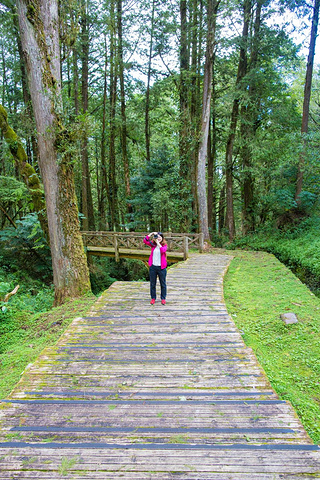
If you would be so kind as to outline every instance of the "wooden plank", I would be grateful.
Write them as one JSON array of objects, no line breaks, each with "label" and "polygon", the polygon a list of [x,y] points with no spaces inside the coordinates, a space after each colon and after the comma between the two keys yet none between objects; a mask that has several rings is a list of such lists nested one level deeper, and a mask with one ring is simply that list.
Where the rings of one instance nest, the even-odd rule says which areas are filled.
[{"label": "wooden plank", "polygon": [[[150,254],[149,250],[128,249],[124,248],[118,248],[118,258],[129,258],[141,260],[148,260]],[[115,257],[115,251],[114,247],[96,246],[90,246],[86,246],[86,250],[89,255],[104,256],[111,257]],[[167,255],[168,262],[179,262],[184,260],[184,256],[183,252],[168,252]]]},{"label": "wooden plank", "polygon": [[[149,304],[149,283],[115,282],[107,292],[99,298],[88,317],[76,319],[54,348],[46,349],[34,364],[28,367],[8,402],[1,403],[0,458],[0,479],[47,478],[138,479],[243,480],[316,478],[320,469],[319,449],[312,444],[290,404],[278,400],[251,350],[245,346],[223,303],[222,277],[228,263],[228,256],[190,255],[187,263],[175,265],[168,273],[168,303],[164,309],[158,302],[153,308]],[[62,461],[71,463],[67,472],[62,470]],[[123,244],[132,245],[133,240],[128,237]]]}]

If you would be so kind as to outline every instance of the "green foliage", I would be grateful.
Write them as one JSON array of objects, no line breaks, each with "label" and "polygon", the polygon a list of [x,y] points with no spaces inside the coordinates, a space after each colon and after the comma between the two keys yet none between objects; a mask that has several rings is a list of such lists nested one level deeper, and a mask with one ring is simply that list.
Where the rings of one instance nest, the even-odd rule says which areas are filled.
[{"label": "green foliage", "polygon": [[145,229],[145,225],[150,222],[157,229],[167,230],[171,229],[173,230],[177,229],[180,221],[181,203],[181,197],[179,191],[179,167],[173,159],[172,154],[165,146],[153,153],[151,161],[142,165],[138,171],[136,176],[132,178],[132,197],[130,201],[134,207],[133,221],[126,226],[138,230]]},{"label": "green foliage", "polygon": [[17,206],[21,202],[26,205],[30,200],[30,196],[27,188],[24,183],[21,182],[13,177],[4,176],[0,176],[0,196],[2,205],[10,205]]},{"label": "green foliage", "polygon": [[27,329],[26,325],[33,314],[48,311],[52,306],[54,293],[52,286],[45,286],[41,281],[34,279],[24,271],[12,273],[8,273],[7,269],[0,267],[0,299],[3,299],[5,295],[14,289],[17,285],[21,285],[16,294],[10,298],[8,302],[1,302],[2,309],[0,312],[0,354],[6,351],[12,345],[24,338],[27,334]]},{"label": "green foliage", "polygon": [[316,292],[320,294],[320,219],[317,217],[311,217],[286,230],[275,229],[271,224],[255,234],[236,239],[229,248],[248,248],[258,250],[263,250],[274,254],[279,260],[287,265],[305,282]]},{"label": "green foliage", "polygon": [[10,283],[6,282],[1,282],[0,285],[0,300],[4,298],[6,294],[10,291],[11,285]]},{"label": "green foliage", "polygon": [[90,278],[92,290],[95,295],[100,293],[111,285],[115,280],[130,281],[148,280],[148,270],[144,264],[144,263],[138,260],[126,259],[121,259],[116,263],[114,259],[103,257],[95,257],[90,263]]},{"label": "green foliage", "polygon": [[[260,252],[235,252],[236,257],[231,263],[224,284],[224,295],[228,310],[238,327],[243,333],[243,339],[248,346],[252,347],[274,388],[282,399],[288,400],[292,403],[310,436],[315,443],[320,442],[320,386],[319,382],[320,366],[319,336],[320,330],[320,300],[283,265],[274,256]],[[286,326],[279,318],[281,314],[290,311],[297,315],[299,323]]]},{"label": "green foliage", "polygon": [[0,203],[1,209],[0,214],[0,218],[2,229],[6,224],[9,225],[10,223],[7,217],[3,211],[12,219],[16,218],[17,215],[27,214],[32,206],[31,201],[31,197],[27,188],[25,184],[13,177],[7,176],[0,176]]},{"label": "green foliage", "polygon": [[45,282],[50,282],[52,277],[51,259],[49,248],[45,240],[36,214],[29,214],[22,219],[16,221],[17,228],[10,226],[0,231],[0,265],[9,272],[18,272],[23,278],[24,272],[28,271],[29,275],[37,278],[41,277]]}]

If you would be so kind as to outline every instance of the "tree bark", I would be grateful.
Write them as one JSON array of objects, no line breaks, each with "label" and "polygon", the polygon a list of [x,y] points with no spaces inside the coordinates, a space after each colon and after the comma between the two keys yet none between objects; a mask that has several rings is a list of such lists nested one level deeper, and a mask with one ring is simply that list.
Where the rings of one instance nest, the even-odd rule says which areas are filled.
[{"label": "tree bark", "polygon": [[[319,18],[319,8],[320,0],[315,0],[314,2],[312,23],[309,49],[304,90],[304,95],[303,110],[301,132],[302,136],[305,136],[308,132],[308,125],[310,104],[312,80],[312,76],[314,60],[317,33]],[[301,203],[300,197],[303,187],[306,141],[307,139],[303,138],[304,146],[302,151],[299,156],[298,172],[297,177],[295,197],[296,201],[299,207]]]},{"label": "tree bark", "polygon": [[22,46],[26,61],[27,71],[38,137],[39,153],[39,165],[44,186],[46,202],[55,291],[55,305],[61,304],[69,298],[73,298],[84,294],[90,291],[89,274],[80,231],[73,177],[72,163],[67,149],[70,139],[62,123],[62,100],[60,78],[60,59],[58,27],[59,23],[57,0],[35,0],[31,3],[24,0],[17,0],[17,7]]}]

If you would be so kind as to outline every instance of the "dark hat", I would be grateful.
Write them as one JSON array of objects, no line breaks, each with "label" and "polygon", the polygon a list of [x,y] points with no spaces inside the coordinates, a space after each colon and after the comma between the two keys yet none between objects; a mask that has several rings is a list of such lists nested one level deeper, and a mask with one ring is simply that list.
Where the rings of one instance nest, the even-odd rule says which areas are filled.
[{"label": "dark hat", "polygon": [[163,234],[161,232],[157,232],[159,236],[160,235],[163,239]]}]

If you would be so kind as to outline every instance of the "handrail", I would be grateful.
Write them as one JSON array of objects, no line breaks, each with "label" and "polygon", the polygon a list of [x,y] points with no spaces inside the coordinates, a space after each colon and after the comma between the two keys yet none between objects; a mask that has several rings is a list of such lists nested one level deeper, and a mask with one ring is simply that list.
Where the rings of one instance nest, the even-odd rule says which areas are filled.
[{"label": "handrail", "polygon": [[[84,246],[105,247],[110,247],[114,248],[116,261],[119,261],[119,248],[130,249],[140,249],[144,248],[143,240],[146,235],[142,232],[125,232],[103,231],[81,231]],[[164,236],[168,244],[168,250],[174,252],[183,252],[184,261],[188,258],[188,252],[190,245],[197,247],[201,253],[203,250],[203,234],[193,233],[180,233],[164,232]]]}]

